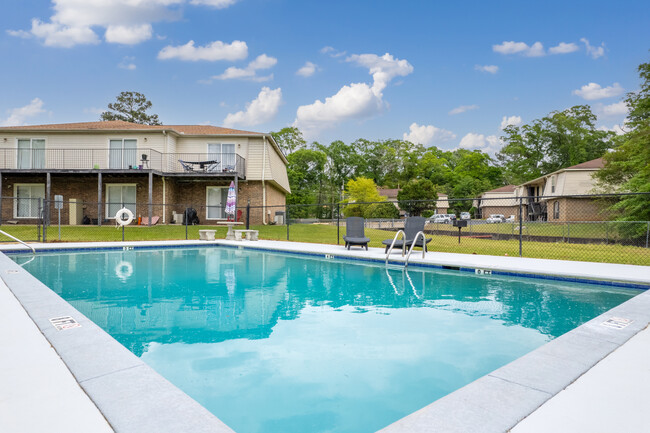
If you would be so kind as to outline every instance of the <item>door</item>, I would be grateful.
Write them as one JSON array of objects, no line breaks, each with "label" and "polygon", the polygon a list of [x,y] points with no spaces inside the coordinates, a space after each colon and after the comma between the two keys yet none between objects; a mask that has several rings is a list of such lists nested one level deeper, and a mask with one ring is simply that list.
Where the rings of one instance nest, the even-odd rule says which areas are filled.
[{"label": "door", "polygon": [[133,139],[118,139],[109,141],[109,169],[128,169],[137,166],[137,140]]},{"label": "door", "polygon": [[17,145],[17,168],[22,169],[37,169],[44,168],[45,164],[45,139],[19,139]]},{"label": "door", "polygon": [[226,205],[228,191],[228,187],[207,187],[206,208],[206,219],[225,219],[225,214],[224,210]]},{"label": "door", "polygon": [[115,215],[122,207],[126,207],[128,209],[136,216],[136,185],[106,185],[106,219],[113,219]]}]

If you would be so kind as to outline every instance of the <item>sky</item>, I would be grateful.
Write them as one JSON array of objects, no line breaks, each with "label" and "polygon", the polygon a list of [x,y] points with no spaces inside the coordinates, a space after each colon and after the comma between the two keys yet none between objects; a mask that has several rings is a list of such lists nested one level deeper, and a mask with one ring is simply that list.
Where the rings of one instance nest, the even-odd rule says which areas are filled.
[{"label": "sky", "polygon": [[0,126],[95,121],[122,90],[145,93],[163,124],[208,124],[258,132],[277,131],[286,126],[297,126],[310,142],[401,139],[445,149],[478,149],[492,153],[500,149],[502,130],[508,124],[520,125],[578,104],[589,104],[598,116],[598,127],[621,131],[626,116],[625,93],[639,89],[638,64],[650,61],[650,1],[546,1],[542,2],[502,1],[414,1],[184,0],[25,0],[0,3],[0,50],[4,62],[0,70]]}]

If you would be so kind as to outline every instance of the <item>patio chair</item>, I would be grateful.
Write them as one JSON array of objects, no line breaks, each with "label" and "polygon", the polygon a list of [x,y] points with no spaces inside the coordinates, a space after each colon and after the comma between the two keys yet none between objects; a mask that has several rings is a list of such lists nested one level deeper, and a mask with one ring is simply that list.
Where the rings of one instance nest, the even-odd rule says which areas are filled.
[{"label": "patio chair", "polygon": [[[395,247],[400,248],[404,246],[406,248],[410,248],[417,233],[421,231],[424,232],[424,228],[426,223],[426,218],[422,217],[409,217],[405,220],[404,233],[405,233],[404,240],[399,239],[395,241]],[[427,249],[427,245],[433,238],[425,238],[424,244],[421,236],[416,240],[415,246],[423,248],[426,253]],[[394,239],[387,239],[382,241],[385,246],[385,253],[387,253]]]},{"label": "patio chair", "polygon": [[371,240],[367,237],[365,237],[364,230],[364,218],[358,217],[348,217],[346,220],[346,234],[343,238],[345,242],[345,247],[349,250],[352,245],[357,245],[365,248],[367,252],[368,249],[368,244]]}]

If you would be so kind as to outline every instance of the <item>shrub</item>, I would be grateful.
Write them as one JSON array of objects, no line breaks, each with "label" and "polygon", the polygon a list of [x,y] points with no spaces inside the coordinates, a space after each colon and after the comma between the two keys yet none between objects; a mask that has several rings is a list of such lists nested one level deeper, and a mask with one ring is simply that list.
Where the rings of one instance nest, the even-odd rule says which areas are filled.
[{"label": "shrub", "polygon": [[376,203],[369,205],[365,211],[363,216],[366,218],[381,218],[392,219],[399,218],[399,211],[393,203],[387,202],[382,203]]}]

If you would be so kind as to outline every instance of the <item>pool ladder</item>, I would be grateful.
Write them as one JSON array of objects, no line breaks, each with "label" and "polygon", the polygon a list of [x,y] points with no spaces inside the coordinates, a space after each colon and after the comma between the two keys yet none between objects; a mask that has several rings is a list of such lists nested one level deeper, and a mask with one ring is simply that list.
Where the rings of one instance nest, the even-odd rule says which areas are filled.
[{"label": "pool ladder", "polygon": [[1,230],[0,229],[0,234],[2,234],[8,237],[25,246],[31,250],[33,255],[35,255],[35,250],[32,246],[13,236]]},{"label": "pool ladder", "polygon": [[425,257],[426,240],[423,231],[419,231],[415,236],[407,254],[406,254],[406,238],[404,230],[398,230],[386,254],[385,264],[388,266],[388,262],[390,254],[391,253],[400,234],[402,235],[402,257],[406,256],[404,263],[404,268],[408,267],[408,262],[419,237],[422,237],[423,242],[422,245],[422,259],[426,258]]}]

